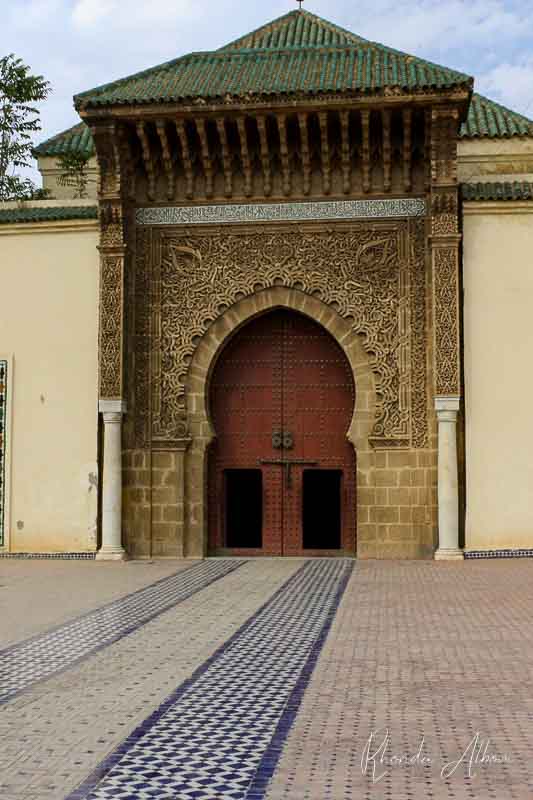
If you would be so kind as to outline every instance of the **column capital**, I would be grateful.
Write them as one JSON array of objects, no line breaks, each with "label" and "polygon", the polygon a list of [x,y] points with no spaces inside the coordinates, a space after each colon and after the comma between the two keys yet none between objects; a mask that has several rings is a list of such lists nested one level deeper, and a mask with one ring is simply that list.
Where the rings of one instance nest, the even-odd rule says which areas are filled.
[{"label": "column capital", "polygon": [[460,395],[437,395],[435,398],[435,409],[437,413],[442,412],[458,412],[460,407]]},{"label": "column capital", "polygon": [[125,414],[127,410],[127,405],[125,400],[119,399],[99,399],[98,407],[100,412],[104,414],[114,413],[115,414]]}]

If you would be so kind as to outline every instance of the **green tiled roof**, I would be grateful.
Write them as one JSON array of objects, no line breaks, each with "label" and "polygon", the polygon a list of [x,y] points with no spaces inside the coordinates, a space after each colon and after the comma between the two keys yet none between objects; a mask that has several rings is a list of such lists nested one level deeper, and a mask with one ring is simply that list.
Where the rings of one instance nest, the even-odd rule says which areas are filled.
[{"label": "green tiled roof", "polygon": [[58,134],[43,142],[33,149],[34,155],[39,157],[48,156],[59,156],[68,153],[81,153],[91,157],[94,153],[94,145],[91,133],[86,124],[82,122],[65,131]]},{"label": "green tiled roof", "polygon": [[[77,108],[118,104],[149,104],[199,99],[212,100],[230,95],[244,95],[366,91],[371,92],[394,86],[406,89],[438,87],[442,88],[458,84],[472,85],[472,79],[466,75],[364,39],[309,12],[293,11],[213,52],[193,53],[136,74],[77,95],[75,101]],[[473,94],[467,120],[462,126],[460,134],[463,138],[487,137],[492,138],[533,135],[533,123],[525,117],[477,94]],[[36,156],[57,155],[68,152],[95,153],[89,129],[82,123],[40,144],[34,151]]]},{"label": "green tiled roof", "polygon": [[8,209],[2,209],[0,206],[0,224],[29,223],[76,220],[85,219],[97,219],[97,206],[80,206],[76,207],[72,206],[62,207],[35,207]]},{"label": "green tiled roof", "polygon": [[533,200],[533,182],[521,181],[513,182],[495,182],[462,184],[461,191],[463,200],[468,201],[510,201]]},{"label": "green tiled roof", "polygon": [[360,38],[308,12],[294,11],[218,51],[193,53],[125,78],[79,94],[74,99],[77,108],[123,104],[146,104],[187,101],[195,99],[213,100],[227,96],[288,95],[296,93],[317,94],[325,92],[378,92],[388,87],[398,87],[408,91],[417,88],[449,88],[460,85],[471,87],[474,79],[465,74]]},{"label": "green tiled roof", "polygon": [[303,10],[290,12],[243,36],[224,46],[219,50],[240,49],[282,49],[286,47],[308,47],[313,46],[320,47],[334,45],[359,44],[371,44],[370,42],[341,27]]},{"label": "green tiled roof", "polygon": [[489,99],[478,94],[474,94],[470,106],[467,120],[463,125],[460,133],[461,137],[470,138],[484,137],[492,138],[533,135],[533,121]]}]

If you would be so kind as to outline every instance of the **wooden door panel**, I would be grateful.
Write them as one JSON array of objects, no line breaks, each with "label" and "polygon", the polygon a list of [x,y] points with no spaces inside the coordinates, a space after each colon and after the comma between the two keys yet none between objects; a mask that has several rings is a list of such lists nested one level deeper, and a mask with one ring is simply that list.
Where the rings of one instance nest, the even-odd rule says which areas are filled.
[{"label": "wooden door panel", "polygon": [[[241,468],[260,469],[262,473],[263,510],[262,546],[258,553],[275,555],[281,554],[282,538],[282,491],[279,470],[260,466],[260,460],[272,456],[272,430],[281,428],[282,413],[281,402],[281,386],[282,322],[274,315],[266,315],[256,319],[236,334],[224,350],[213,372],[210,396],[211,413],[217,436],[210,453],[209,470],[210,485],[222,496],[222,501],[210,495],[209,546],[212,551],[224,549],[227,545],[225,526],[223,496],[223,470]],[[225,403],[228,396],[231,400],[231,408]],[[247,553],[245,548],[234,553]],[[217,501],[219,513],[214,510]],[[249,554],[255,554],[255,547]]]},{"label": "wooden door panel", "polygon": [[[355,552],[355,462],[353,450],[346,438],[354,403],[354,387],[350,369],[344,353],[327,332],[318,324],[295,312],[280,310],[268,313],[254,320],[238,332],[224,350],[213,372],[210,397],[211,413],[217,436],[209,459],[209,545],[212,552],[226,548],[224,492],[224,470],[261,469],[263,498],[262,517],[263,524],[261,548],[233,549],[236,554],[299,555],[303,553],[303,471],[314,467],[308,463],[297,463],[290,467],[290,477],[283,465],[262,463],[266,461],[316,462],[316,468],[336,470],[342,477],[342,551]],[[276,431],[291,432],[294,445],[289,449],[273,447],[272,433]],[[233,480],[231,506],[235,510],[235,484]],[[327,544],[327,530],[323,544]]]},{"label": "wooden door panel", "polygon": [[[294,435],[294,448],[289,457],[316,463],[317,470],[327,468],[339,471],[343,477],[346,499],[341,510],[342,520],[341,549],[353,552],[355,540],[355,462],[353,450],[345,436],[350,423],[355,399],[353,379],[346,357],[332,337],[318,324],[300,315],[292,315],[287,321],[283,343],[283,426]],[[303,474],[311,465],[293,466],[292,488],[284,493],[284,552],[288,555],[297,555],[306,552],[303,540]],[[323,542],[327,544],[328,535],[325,529]],[[338,545],[337,536],[332,549]]]}]

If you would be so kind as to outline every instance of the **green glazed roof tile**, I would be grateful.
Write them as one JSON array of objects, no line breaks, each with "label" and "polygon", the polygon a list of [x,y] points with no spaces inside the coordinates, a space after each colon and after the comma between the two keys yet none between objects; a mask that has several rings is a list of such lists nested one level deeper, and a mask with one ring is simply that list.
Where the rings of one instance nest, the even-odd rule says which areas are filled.
[{"label": "green glazed roof tile", "polygon": [[461,192],[463,200],[468,201],[516,201],[533,200],[533,182],[523,181],[517,181],[513,182],[490,182],[484,183],[480,182],[461,185]]},{"label": "green glazed roof tile", "polygon": [[414,69],[407,70],[407,55],[391,53],[385,65],[380,54],[371,48],[353,45],[322,48],[287,48],[283,50],[238,50],[208,53],[193,53],[174,62],[75,96],[76,108],[124,104],[144,104],[187,101],[197,98],[213,100],[227,96],[263,95],[318,94],[324,92],[375,92],[393,86],[408,90],[418,88],[439,89],[462,85],[469,87],[473,79],[461,73],[425,62],[419,62]]},{"label": "green glazed roof tile", "polygon": [[[293,11],[259,28],[216,51],[190,54],[158,66],[80,94],[75,97],[76,108],[122,104],[145,104],[188,101],[216,100],[228,96],[278,95],[296,93],[318,94],[322,92],[376,92],[391,87],[399,87],[407,91],[417,88],[446,88],[457,85],[472,86],[472,79],[466,75],[367,40],[306,11]],[[473,94],[467,121],[461,126],[460,136],[465,139],[481,137],[496,138],[533,135],[533,123],[525,117],[477,94]],[[34,149],[35,156],[56,155],[69,152],[95,153],[88,127],[81,123],[43,143]]]},{"label": "green glazed roof tile", "polygon": [[196,99],[214,100],[226,96],[312,94],[324,92],[378,92],[388,87],[398,87],[408,91],[417,88],[449,88],[457,85],[472,87],[473,79],[468,75],[366,40],[307,12],[294,11],[231,43],[218,51],[193,53],[114,82],[78,94],[74,99],[77,108],[123,104],[144,104],[186,101]]},{"label": "green glazed roof tile", "polygon": [[224,46],[219,50],[242,49],[282,49],[288,46],[301,47],[369,43],[364,39],[341,27],[303,10],[290,12],[243,36]]},{"label": "green glazed roof tile", "polygon": [[29,223],[76,220],[83,219],[97,219],[97,206],[61,207],[57,207],[46,207],[42,208],[36,207],[8,209],[4,209],[0,208],[0,224]]},{"label": "green glazed roof tile", "polygon": [[94,145],[91,133],[86,124],[82,122],[58,134],[43,142],[33,149],[34,155],[39,157],[48,156],[59,156],[68,153],[82,153],[90,157],[94,154]]},{"label": "green glazed roof tile", "polygon": [[533,121],[479,94],[474,94],[470,106],[467,121],[462,125],[460,136],[464,138],[476,138],[480,137],[495,138],[533,135]]}]

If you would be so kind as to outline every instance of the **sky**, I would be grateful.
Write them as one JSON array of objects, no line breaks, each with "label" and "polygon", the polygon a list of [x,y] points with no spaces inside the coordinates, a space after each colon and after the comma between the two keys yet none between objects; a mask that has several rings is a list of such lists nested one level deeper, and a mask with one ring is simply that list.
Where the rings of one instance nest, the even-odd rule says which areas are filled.
[{"label": "sky", "polygon": [[[52,83],[52,94],[40,107],[43,130],[35,136],[36,144],[79,121],[72,102],[74,94],[194,51],[215,49],[253,29],[297,7],[295,0],[273,0],[269,3],[246,0],[67,0],[0,0],[2,23],[0,30],[0,56],[13,53],[30,66],[33,73],[42,75]],[[475,77],[475,90],[533,119],[533,0],[305,0],[303,7],[364,37],[459,70]]]}]

